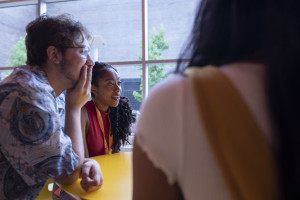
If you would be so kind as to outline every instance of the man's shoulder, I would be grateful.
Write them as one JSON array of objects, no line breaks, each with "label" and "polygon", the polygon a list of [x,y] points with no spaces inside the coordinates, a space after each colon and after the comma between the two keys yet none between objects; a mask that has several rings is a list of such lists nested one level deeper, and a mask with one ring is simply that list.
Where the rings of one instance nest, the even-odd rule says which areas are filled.
[{"label": "man's shoulder", "polygon": [[22,66],[15,68],[10,78],[17,82],[23,83],[24,85],[32,83],[36,84],[41,83],[39,84],[49,85],[49,82],[45,73],[37,66],[33,67],[29,66]]},{"label": "man's shoulder", "polygon": [[56,97],[53,89],[47,82],[44,77],[42,73],[29,66],[22,66],[16,68],[11,75],[2,81],[0,85],[0,102],[1,108],[9,106],[9,107],[13,105],[15,101],[21,102],[25,102],[29,105],[30,104],[37,107],[44,108],[46,106],[54,107],[50,105],[55,104],[55,99]]},{"label": "man's shoulder", "polygon": [[22,66],[15,68],[11,75],[9,76],[1,82],[0,87],[1,87],[1,91],[16,91],[16,90],[20,91],[20,96],[27,95],[32,95],[34,96],[45,95],[50,92],[51,96],[53,92],[53,88],[50,85],[45,74],[37,67],[25,66]]}]

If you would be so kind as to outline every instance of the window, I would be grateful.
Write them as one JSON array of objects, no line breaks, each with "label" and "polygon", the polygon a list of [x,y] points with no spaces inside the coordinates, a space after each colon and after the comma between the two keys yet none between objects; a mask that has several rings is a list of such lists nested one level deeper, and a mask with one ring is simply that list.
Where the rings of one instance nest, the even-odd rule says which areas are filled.
[{"label": "window", "polygon": [[8,67],[13,67],[19,65],[25,64],[26,54],[24,53],[25,51],[24,37],[26,33],[25,28],[26,24],[33,20],[37,17],[37,5],[31,5],[13,6],[13,4],[7,4],[9,3],[3,4],[9,7],[2,7],[3,5],[1,2],[0,7],[0,18],[5,20],[1,20],[0,27],[1,32],[0,45],[0,81],[10,73],[9,71],[3,71],[11,68]]},{"label": "window", "polygon": [[173,70],[180,52],[185,42],[189,35],[191,29],[196,8],[199,2],[199,0],[114,0],[41,0],[37,1],[29,0],[22,0],[16,1],[13,0],[9,1],[0,1],[0,15],[1,19],[7,19],[0,24],[2,35],[0,42],[0,77],[3,78],[9,74],[9,70],[20,64],[25,64],[24,55],[19,52],[24,45],[23,37],[25,36],[25,28],[26,24],[42,13],[53,15],[68,13],[81,22],[86,26],[94,37],[94,41],[91,45],[92,49],[91,56],[95,61],[107,62],[118,69],[122,81],[123,95],[128,97],[134,110],[139,110],[142,100],[148,93],[155,84],[169,76],[169,72]]},{"label": "window", "polygon": [[138,60],[138,56],[141,55],[142,49],[140,48],[140,44],[142,37],[142,23],[141,18],[142,14],[141,9],[141,0],[86,0],[82,1],[71,1],[48,3],[47,6],[47,15],[57,15],[65,13],[69,13],[76,19],[83,23],[88,29],[100,42],[94,46],[94,51],[96,47],[99,53],[95,56],[93,52],[92,53],[94,60],[98,60],[103,62],[126,61],[131,61]]},{"label": "window", "polygon": [[[197,0],[190,0],[186,1],[182,0],[148,0],[148,19],[149,23],[148,27],[149,41],[153,34],[157,34],[160,30],[164,30],[165,42],[169,44],[168,48],[164,50],[162,55],[162,59],[174,59],[178,58],[180,52],[191,30],[194,16],[196,12],[197,5],[199,1]],[[149,52],[152,50],[149,48]],[[148,47],[150,48],[150,43]]]}]

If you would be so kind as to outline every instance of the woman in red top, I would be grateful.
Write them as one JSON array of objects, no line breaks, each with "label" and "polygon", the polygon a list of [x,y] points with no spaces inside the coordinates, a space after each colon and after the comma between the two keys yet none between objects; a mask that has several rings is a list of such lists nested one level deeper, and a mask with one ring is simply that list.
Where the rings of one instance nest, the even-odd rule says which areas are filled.
[{"label": "woman in red top", "polygon": [[82,129],[85,145],[85,156],[90,157],[118,152],[121,145],[128,141],[128,137],[130,134],[130,127],[134,119],[131,108],[128,103],[128,99],[125,97],[121,97],[121,82],[117,70],[110,65],[104,63],[96,62],[93,68],[92,83],[91,89],[92,99],[81,109],[81,119]]}]

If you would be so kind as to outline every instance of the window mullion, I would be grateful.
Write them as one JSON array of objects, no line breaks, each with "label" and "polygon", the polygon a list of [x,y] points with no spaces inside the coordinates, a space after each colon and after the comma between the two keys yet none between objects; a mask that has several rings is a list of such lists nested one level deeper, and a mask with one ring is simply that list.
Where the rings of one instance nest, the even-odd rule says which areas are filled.
[{"label": "window mullion", "polygon": [[148,0],[142,0],[142,40],[142,51],[143,51],[142,55],[142,59],[143,65],[142,63],[143,73],[143,97],[145,98],[148,94],[148,67],[146,62],[149,58],[148,57],[148,19]]},{"label": "window mullion", "polygon": [[42,0],[38,0],[38,16],[42,16],[41,15],[46,13],[47,11],[47,7],[46,2],[45,2]]}]

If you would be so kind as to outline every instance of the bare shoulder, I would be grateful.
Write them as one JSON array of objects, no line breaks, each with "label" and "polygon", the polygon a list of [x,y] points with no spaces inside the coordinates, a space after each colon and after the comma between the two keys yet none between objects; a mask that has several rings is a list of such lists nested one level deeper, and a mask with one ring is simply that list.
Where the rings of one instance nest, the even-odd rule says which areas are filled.
[{"label": "bare shoulder", "polygon": [[265,77],[263,76],[265,72],[265,65],[259,63],[249,62],[235,62],[237,63],[232,63],[225,65],[221,66],[220,69],[223,73],[231,79],[231,78],[235,79],[239,78],[243,81],[245,77],[250,77],[252,76],[257,78],[261,78]]},{"label": "bare shoulder", "polygon": [[246,95],[246,99],[253,95],[260,95],[264,96],[265,94],[264,87],[265,89],[265,66],[261,64],[257,63],[243,62],[236,62],[238,63],[233,63],[226,65],[220,67],[221,72],[229,79],[236,88],[238,90],[239,90],[242,95]]},{"label": "bare shoulder", "polygon": [[271,133],[270,126],[271,128],[270,121],[270,114],[268,108],[268,104],[266,92],[265,77],[266,66],[258,63],[244,62],[238,62],[236,63],[232,63],[227,65],[221,66],[220,71],[230,80],[234,86],[239,92],[250,109],[256,120],[268,139],[270,141],[270,131]]}]

